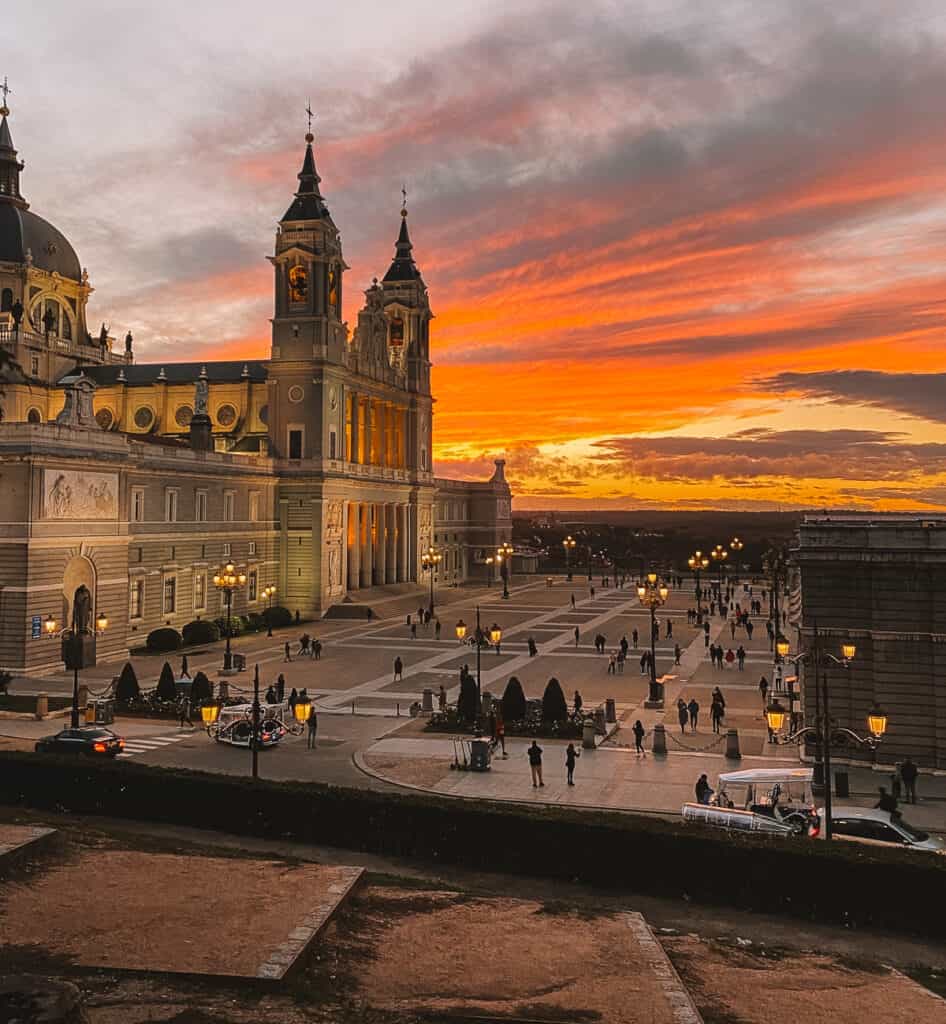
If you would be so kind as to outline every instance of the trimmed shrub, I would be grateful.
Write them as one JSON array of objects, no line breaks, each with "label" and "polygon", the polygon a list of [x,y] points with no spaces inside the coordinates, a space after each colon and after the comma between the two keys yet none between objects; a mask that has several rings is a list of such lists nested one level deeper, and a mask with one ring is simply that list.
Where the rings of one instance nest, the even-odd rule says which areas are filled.
[{"label": "trimmed shrub", "polygon": [[213,621],[197,619],[185,624],[182,629],[182,637],[185,645],[195,645],[211,643],[220,639],[220,630]]},{"label": "trimmed shrub", "polygon": [[133,702],[140,699],[140,686],[134,668],[130,662],[126,662],[121,671],[115,691],[115,695],[116,699],[122,702]]},{"label": "trimmed shrub", "polygon": [[517,677],[511,676],[507,684],[501,700],[503,717],[505,723],[520,721],[526,717],[526,698],[520,682]]},{"label": "trimmed shrub", "polygon": [[565,722],[569,716],[564,694],[558,679],[552,676],[547,685],[542,700],[542,720],[548,722]]},{"label": "trimmed shrub", "polygon": [[[240,636],[244,632],[242,618],[237,615],[232,615],[230,621],[230,633],[232,637]],[[225,616],[214,620],[218,628],[220,637],[226,637],[227,633],[227,621]]]},{"label": "trimmed shrub", "polygon": [[178,696],[174,673],[169,662],[165,662],[161,671],[156,690],[156,696],[163,701],[176,701]]},{"label": "trimmed shrub", "polygon": [[463,676],[460,686],[460,691],[457,703],[457,716],[459,720],[467,722],[475,722],[478,716],[477,697],[477,689],[474,677],[468,674]]},{"label": "trimmed shrub", "polygon": [[206,674],[202,671],[198,671],[194,677],[191,688],[191,700],[196,703],[211,699],[212,695],[212,686]]},{"label": "trimmed shrub", "polygon": [[260,613],[254,612],[250,612],[247,616],[248,626],[249,630],[257,633],[266,627],[265,619]]},{"label": "trimmed shrub", "polygon": [[267,628],[270,624],[275,628],[280,628],[292,625],[293,621],[292,613],[285,607],[278,605],[264,611],[262,616]]},{"label": "trimmed shrub", "polygon": [[182,642],[181,634],[176,629],[169,627],[162,627],[152,631],[147,638],[146,645],[149,651],[163,653],[180,649]]}]

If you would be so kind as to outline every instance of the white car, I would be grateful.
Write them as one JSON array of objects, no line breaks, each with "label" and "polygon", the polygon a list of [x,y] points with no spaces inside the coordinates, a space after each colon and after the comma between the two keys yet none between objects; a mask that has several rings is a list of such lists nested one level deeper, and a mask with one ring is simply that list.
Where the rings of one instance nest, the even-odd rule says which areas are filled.
[{"label": "white car", "polygon": [[[886,847],[895,846],[946,854],[946,841],[939,837],[930,835],[905,822],[898,814],[875,808],[844,806],[832,810],[832,835],[834,839],[848,840]],[[815,838],[824,838],[824,808],[818,808],[818,824],[812,827],[808,833]]]}]

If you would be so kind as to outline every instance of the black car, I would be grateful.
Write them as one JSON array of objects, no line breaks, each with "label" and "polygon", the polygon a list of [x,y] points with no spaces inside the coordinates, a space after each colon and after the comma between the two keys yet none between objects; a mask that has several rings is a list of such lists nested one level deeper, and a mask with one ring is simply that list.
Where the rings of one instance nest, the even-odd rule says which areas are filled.
[{"label": "black car", "polygon": [[42,738],[34,744],[36,752],[68,754],[82,754],[90,756],[116,757],[124,747],[124,740],[111,730],[97,726],[74,728],[66,728],[54,735]]}]

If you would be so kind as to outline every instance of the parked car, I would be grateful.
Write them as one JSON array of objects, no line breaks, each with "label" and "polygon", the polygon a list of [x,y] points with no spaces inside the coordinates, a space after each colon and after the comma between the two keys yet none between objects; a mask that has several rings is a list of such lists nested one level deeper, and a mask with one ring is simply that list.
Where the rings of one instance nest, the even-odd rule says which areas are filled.
[{"label": "parked car", "polygon": [[86,726],[77,728],[65,728],[58,733],[38,740],[35,745],[35,752],[70,754],[80,754],[90,756],[116,757],[125,746],[125,740],[109,729],[98,726]]},{"label": "parked car", "polygon": [[[832,834],[835,839],[858,842],[890,848],[895,846],[946,854],[946,841],[939,837],[930,835],[909,824],[897,813],[893,813],[876,808],[842,806],[832,810]],[[819,808],[816,822],[809,831],[809,836],[824,839],[824,808]]]}]

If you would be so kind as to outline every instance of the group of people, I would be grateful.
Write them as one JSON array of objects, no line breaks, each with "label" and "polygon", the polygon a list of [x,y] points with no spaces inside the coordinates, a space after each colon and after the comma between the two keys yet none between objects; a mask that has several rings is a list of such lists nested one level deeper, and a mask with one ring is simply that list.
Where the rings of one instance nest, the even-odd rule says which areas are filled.
[{"label": "group of people", "polygon": [[[297,652],[297,656],[302,657],[309,657],[315,660],[320,660],[322,651],[322,644],[319,639],[310,637],[308,633],[303,633],[298,642],[299,646]],[[284,662],[293,662],[292,653],[290,640],[284,643]]]},{"label": "group of people", "polygon": [[429,608],[419,607],[416,614],[416,621],[412,614],[408,613],[406,617],[406,623],[412,640],[416,639],[418,624],[426,628],[433,622],[435,635],[435,639],[439,641],[441,634],[441,621],[433,613]]},{"label": "group of people", "polygon": [[[527,749],[527,755],[530,767],[533,788],[544,787],[542,759],[543,750],[538,744],[535,739]],[[574,785],[574,773],[577,760],[580,756],[580,752],[572,742],[566,746],[565,755],[566,783],[570,786]]]},{"label": "group of people", "polygon": [[746,652],[741,644],[735,652],[730,648],[724,650],[723,645],[711,644],[709,650],[711,662],[714,668],[724,669],[725,668],[732,668],[735,663],[740,671],[745,669]]},{"label": "group of people", "polygon": [[[688,724],[692,733],[697,731],[700,708],[700,704],[693,696],[687,703],[682,697],[677,700],[678,719],[682,735],[686,733]],[[718,686],[713,689],[711,696],[710,715],[714,733],[719,733],[725,713],[726,701]]]}]

